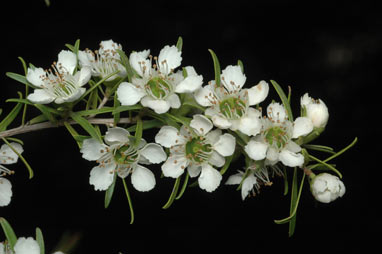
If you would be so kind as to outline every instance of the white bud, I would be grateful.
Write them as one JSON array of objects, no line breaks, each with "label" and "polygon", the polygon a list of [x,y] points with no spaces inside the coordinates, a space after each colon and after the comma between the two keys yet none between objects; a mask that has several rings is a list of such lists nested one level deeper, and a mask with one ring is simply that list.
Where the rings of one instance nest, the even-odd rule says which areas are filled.
[{"label": "white bud", "polygon": [[14,247],[15,254],[40,254],[40,248],[36,240],[35,240],[31,237],[26,238],[24,237],[19,237]]},{"label": "white bud", "polygon": [[306,117],[308,117],[312,122],[314,127],[319,128],[325,127],[328,121],[329,115],[328,109],[324,102],[321,99],[315,100],[310,97],[309,97],[308,93],[305,93],[301,98],[301,107],[305,107],[306,111]]},{"label": "white bud", "polygon": [[346,190],[344,185],[342,181],[336,176],[326,173],[322,173],[314,177],[310,185],[312,194],[315,198],[316,200],[321,202],[324,203],[329,203],[333,201],[339,197],[342,197],[345,193]]}]

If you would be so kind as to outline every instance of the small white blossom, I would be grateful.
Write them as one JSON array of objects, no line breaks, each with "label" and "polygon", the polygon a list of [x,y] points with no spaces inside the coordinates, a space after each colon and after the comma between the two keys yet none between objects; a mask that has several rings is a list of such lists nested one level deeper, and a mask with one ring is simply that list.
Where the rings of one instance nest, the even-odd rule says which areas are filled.
[{"label": "small white blossom", "polygon": [[325,127],[328,121],[329,115],[328,109],[326,105],[321,99],[315,100],[310,97],[309,97],[308,93],[305,93],[301,98],[301,107],[305,107],[307,119],[308,117],[312,122],[313,126],[317,128],[321,128]]},{"label": "small white blossom", "polygon": [[14,247],[14,254],[40,254],[40,248],[36,240],[35,240],[31,237],[26,238],[24,237],[19,237]]},{"label": "small white blossom", "polygon": [[119,71],[118,75],[114,75],[108,78],[106,81],[110,81],[114,80],[118,76],[122,77],[126,76],[126,70],[124,66],[120,62],[120,56],[116,50],[122,50],[122,46],[112,40],[108,40],[106,41],[101,41],[99,50],[92,51],[88,49],[84,51],[79,51],[78,56],[79,62],[81,66],[87,66],[91,68],[92,76],[104,78],[116,71]]},{"label": "small white blossom", "polygon": [[310,185],[312,194],[315,198],[316,200],[321,202],[324,203],[329,203],[344,195],[346,190],[344,185],[342,181],[336,176],[326,173],[322,173],[314,177]]},{"label": "small white blossom", "polygon": [[163,175],[167,177],[177,178],[184,173],[186,169],[191,178],[199,176],[198,181],[200,188],[210,192],[214,191],[220,184],[222,177],[219,171],[213,167],[222,167],[225,163],[225,157],[232,155],[235,148],[235,139],[230,133],[222,134],[222,130],[218,129],[211,131],[213,124],[209,119],[202,115],[196,114],[190,124],[191,129],[183,125],[179,131],[175,128],[170,126],[163,126],[155,137],[155,141],[165,147],[170,148],[170,155],[167,160],[162,166]]},{"label": "small white blossom", "polygon": [[[3,144],[0,149],[0,207],[2,206],[6,206],[10,203],[12,195],[12,186],[9,180],[3,177],[4,176],[8,174],[12,174],[13,172],[6,168],[4,165],[12,164],[16,163],[18,159],[18,155],[6,144]],[[13,142],[9,144],[20,154],[24,151],[21,145]]]},{"label": "small white blossom", "polygon": [[305,135],[311,131],[311,126],[306,126],[305,121],[296,121],[293,123],[288,120],[286,111],[284,107],[278,103],[271,103],[267,108],[267,117],[262,119],[262,129],[260,134],[252,138],[245,147],[245,151],[252,160],[261,160],[266,159],[267,164],[273,165],[280,161],[286,166],[292,167],[301,166],[304,162],[304,158],[301,153],[301,147],[291,140],[292,138],[296,138],[301,135]]},{"label": "small white blossom", "polygon": [[81,149],[82,157],[90,161],[96,161],[100,164],[93,168],[90,173],[90,184],[94,186],[95,190],[107,190],[114,180],[115,172],[121,177],[124,178],[131,174],[131,182],[135,189],[139,191],[148,191],[154,188],[156,183],[154,175],[150,170],[139,164],[156,164],[166,160],[167,157],[163,149],[160,145],[153,143],[147,143],[143,138],[137,148],[134,144],[135,139],[127,130],[118,127],[108,129],[104,138],[105,144],[101,143],[97,140],[92,138],[84,140],[83,145]]},{"label": "small white blossom", "polygon": [[[117,91],[118,98],[122,105],[134,105],[140,102],[144,107],[148,107],[160,114],[165,113],[171,108],[179,108],[181,103],[177,93],[191,93],[197,90],[202,84],[203,80],[202,76],[197,74],[194,68],[190,66],[185,67],[188,77],[184,77],[181,71],[174,72],[175,69],[180,66],[182,61],[181,52],[174,46],[165,46],[160,52],[158,57],[149,56],[150,51],[146,50],[139,52],[134,52],[130,54],[129,62],[132,67],[140,77],[133,77],[132,83],[126,82],[121,83]],[[151,63],[154,59],[155,64]]]},{"label": "small white blossom", "polygon": [[84,67],[76,73],[74,73],[77,65],[77,57],[73,52],[66,50],[62,50],[58,56],[58,61],[53,63],[51,66],[52,68],[48,70],[45,70],[41,68],[28,68],[27,76],[26,77],[29,82],[38,88],[34,90],[34,92],[28,95],[27,99],[36,104],[47,104],[53,102],[60,104],[66,102],[72,102],[80,98],[80,97],[86,90],[83,86],[88,82],[91,76],[91,71],[89,67]]},{"label": "small white blossom", "polygon": [[201,105],[208,108],[204,113],[211,118],[215,126],[222,129],[230,129],[234,131],[238,130],[243,133],[249,136],[253,136],[259,133],[261,129],[261,112],[251,107],[249,107],[261,103],[267,96],[269,91],[269,87],[267,83],[263,81],[249,89],[243,89],[246,78],[239,65],[235,66],[229,65],[221,72],[221,86],[218,88],[214,80],[207,85],[197,90],[194,95],[196,101]]}]

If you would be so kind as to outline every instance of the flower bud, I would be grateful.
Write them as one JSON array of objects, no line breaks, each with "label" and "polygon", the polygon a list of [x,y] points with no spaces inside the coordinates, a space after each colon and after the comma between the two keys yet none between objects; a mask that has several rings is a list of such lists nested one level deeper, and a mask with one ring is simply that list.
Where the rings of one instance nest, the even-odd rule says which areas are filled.
[{"label": "flower bud", "polygon": [[321,99],[315,100],[310,97],[309,97],[308,93],[305,93],[301,98],[301,107],[305,107],[306,113],[306,117],[308,117],[316,128],[322,128],[326,126],[329,116],[328,108],[325,104]]},{"label": "flower bud", "polygon": [[342,181],[336,176],[326,173],[321,173],[313,178],[310,185],[312,194],[315,198],[317,200],[323,203],[329,203],[333,201],[339,197],[342,197],[345,193],[346,190],[344,185]]}]

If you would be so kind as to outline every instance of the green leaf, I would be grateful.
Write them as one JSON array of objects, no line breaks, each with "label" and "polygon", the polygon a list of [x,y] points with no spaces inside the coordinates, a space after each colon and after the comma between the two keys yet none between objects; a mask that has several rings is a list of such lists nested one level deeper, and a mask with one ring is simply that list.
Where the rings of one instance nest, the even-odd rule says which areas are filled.
[{"label": "green leaf", "polygon": [[[114,109],[120,106],[121,104],[117,97],[117,96],[115,93],[113,104],[113,109]],[[117,125],[120,120],[120,113],[116,113],[116,115],[115,113],[113,117],[114,119],[114,126],[118,126]],[[130,119],[131,121],[131,116]]]},{"label": "green leaf", "polygon": [[177,46],[178,51],[182,51],[183,41],[182,36],[181,38],[179,35],[178,40],[176,44],[176,48]]},{"label": "green leaf", "polygon": [[284,180],[284,195],[285,197],[288,193],[289,186],[288,184],[287,173],[286,168],[287,167],[283,166]]},{"label": "green leaf", "polygon": [[[278,224],[284,224],[290,222],[290,223],[294,220],[292,228],[290,227],[289,236],[291,236],[293,235],[296,221],[296,216],[297,210],[301,195],[302,191],[302,186],[303,188],[305,178],[305,174],[303,174],[300,185],[300,187],[297,195],[297,188],[295,188],[294,199],[295,199],[294,202],[293,207],[291,206],[290,216],[287,217],[287,218],[279,220],[275,220],[275,223]],[[296,180],[296,185],[294,186],[297,186],[297,177]]]},{"label": "green leaf", "polygon": [[114,112],[114,107],[103,107],[100,109],[92,109],[88,110],[78,111],[76,113],[81,116],[87,116],[100,114]]},{"label": "green leaf", "polygon": [[180,178],[182,177],[178,177],[175,182],[170,196],[166,204],[161,208],[166,209],[167,209],[171,206],[175,199],[177,195],[180,183]]},{"label": "green leaf", "polygon": [[131,66],[129,62],[129,60],[124,51],[117,49],[117,53],[120,55],[121,63],[124,67],[125,67],[129,83],[132,79],[135,75],[136,74],[134,70]]},{"label": "green leaf", "polygon": [[1,139],[12,149],[15,154],[16,152],[16,154],[24,164],[26,167],[29,173],[29,179],[33,178],[34,174],[32,169],[28,162],[25,159],[17,150],[13,148],[11,144],[7,141],[8,140],[2,137]]},{"label": "green leaf", "polygon": [[[158,128],[162,126],[163,126],[163,122],[160,121],[156,119],[152,119],[154,120],[150,120],[142,121],[142,126],[143,130],[151,129],[154,128]],[[135,132],[137,127],[137,125],[133,125],[126,129],[130,132]]]},{"label": "green leaf", "polygon": [[130,219],[130,224],[133,224],[134,220],[134,212],[131,198],[128,190],[127,185],[124,178],[122,178],[122,181],[124,186],[126,197],[127,197],[130,211],[131,221]]},{"label": "green leaf", "polygon": [[13,249],[17,241],[17,237],[11,226],[5,218],[1,217],[0,218],[0,223],[3,229],[3,231],[10,246],[13,251]]},{"label": "green leaf", "polygon": [[327,163],[309,154],[309,158],[325,166],[329,169],[336,173],[340,178],[342,178],[342,174],[334,167]]},{"label": "green leaf", "polygon": [[137,105],[127,106],[120,106],[114,109],[112,115],[116,114],[126,111],[134,110],[138,110],[144,108],[139,104],[135,104]]},{"label": "green leaf", "polygon": [[21,83],[30,87],[35,88],[33,89],[38,88],[34,86],[30,83],[29,83],[24,75],[21,75],[16,73],[10,72],[6,72],[6,76],[8,76],[8,77]]},{"label": "green leaf", "polygon": [[324,152],[332,154],[336,154],[336,153],[333,148],[327,146],[319,145],[308,144],[304,144],[303,147],[304,147],[311,150],[317,151]]},{"label": "green leaf", "polygon": [[28,124],[32,125],[38,123],[44,122],[48,120],[46,116],[42,114],[40,115],[35,117],[28,122]]},{"label": "green leaf", "polygon": [[45,254],[45,248],[43,235],[41,229],[37,227],[36,230],[36,240],[40,248],[40,254]]},{"label": "green leaf", "polygon": [[186,189],[188,183],[189,177],[189,176],[188,172],[185,172],[185,176],[186,175],[181,189],[179,193],[176,197],[175,199],[178,200],[182,197]]},{"label": "green leaf", "polygon": [[78,114],[74,112],[70,112],[70,117],[82,127],[91,137],[96,139],[97,140],[102,143],[102,138],[92,124],[84,118],[82,117]]},{"label": "green leaf", "polygon": [[106,191],[105,194],[105,198],[104,207],[107,208],[109,207],[107,206],[109,206],[114,192],[116,180],[117,178],[117,176],[115,172],[114,178],[112,183]]},{"label": "green leaf", "polygon": [[54,116],[49,109],[50,108],[46,106],[41,104],[34,104],[35,107],[39,109],[44,116],[52,123],[57,123],[57,119]]},{"label": "green leaf", "polygon": [[293,116],[290,104],[288,100],[288,98],[282,89],[277,83],[276,81],[272,80],[271,81],[271,82],[273,86],[278,94],[283,104],[288,116],[289,121],[293,122]]},{"label": "green leaf", "polygon": [[[291,193],[290,213],[291,216],[297,204],[297,181],[297,168],[294,168],[292,184]],[[293,214],[293,215],[288,222],[289,222],[289,237],[290,237],[294,234],[296,223],[296,214]]]},{"label": "green leaf", "polygon": [[20,102],[16,104],[16,105],[11,111],[0,123],[0,132],[1,132],[7,129],[7,128],[13,121],[16,118],[22,107],[22,104]]},{"label": "green leaf", "polygon": [[227,157],[224,165],[220,171],[220,174],[223,175],[224,175],[225,171],[226,172],[230,165],[232,161],[234,154],[231,154],[233,155]]},{"label": "green leaf", "polygon": [[80,150],[82,147],[82,142],[77,139],[79,138],[77,138],[79,135],[75,129],[67,122],[65,120],[64,125],[68,131],[72,136],[75,140]]},{"label": "green leaf", "polygon": [[141,141],[143,132],[143,125],[142,121],[140,117],[138,117],[137,120],[135,135],[135,144],[133,144],[137,147],[138,147]]},{"label": "green leaf", "polygon": [[242,73],[244,73],[244,66],[242,61],[240,60],[238,60],[237,65],[240,66]]},{"label": "green leaf", "polygon": [[209,51],[212,57],[214,66],[215,80],[215,84],[216,82],[217,87],[220,87],[221,81],[220,76],[221,70],[219,61],[215,53],[210,48]]}]

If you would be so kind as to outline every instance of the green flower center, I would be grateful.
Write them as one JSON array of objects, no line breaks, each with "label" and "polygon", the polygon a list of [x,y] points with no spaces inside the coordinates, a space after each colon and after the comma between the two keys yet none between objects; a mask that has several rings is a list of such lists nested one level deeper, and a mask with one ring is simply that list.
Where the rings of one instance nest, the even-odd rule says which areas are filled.
[{"label": "green flower center", "polygon": [[188,142],[186,143],[185,147],[186,153],[186,157],[194,162],[199,164],[208,161],[212,153],[212,147],[210,144],[206,143],[204,138],[202,137],[195,137],[197,138],[193,138]]},{"label": "green flower center", "polygon": [[136,163],[139,158],[138,152],[136,148],[127,144],[126,144],[122,146],[115,151],[114,158],[118,165],[119,164],[126,164],[124,165]]},{"label": "green flower center", "polygon": [[220,111],[223,115],[229,119],[236,119],[240,118],[245,115],[246,111],[246,103],[242,100],[240,98],[234,97],[230,97],[220,102],[219,107]]},{"label": "green flower center", "polygon": [[274,146],[279,149],[283,148],[286,144],[289,139],[287,132],[280,127],[277,126],[275,127],[270,128],[264,132],[264,135],[267,142],[272,146]]},{"label": "green flower center", "polygon": [[163,99],[167,97],[170,93],[172,90],[172,86],[160,77],[155,77],[151,79],[150,79],[146,85],[145,86],[145,90],[147,94],[156,99]]}]

